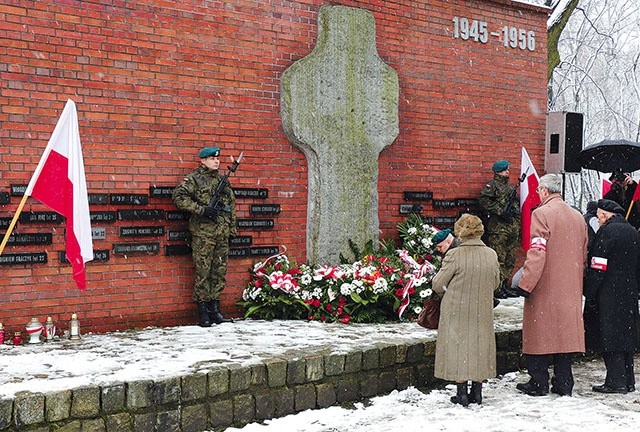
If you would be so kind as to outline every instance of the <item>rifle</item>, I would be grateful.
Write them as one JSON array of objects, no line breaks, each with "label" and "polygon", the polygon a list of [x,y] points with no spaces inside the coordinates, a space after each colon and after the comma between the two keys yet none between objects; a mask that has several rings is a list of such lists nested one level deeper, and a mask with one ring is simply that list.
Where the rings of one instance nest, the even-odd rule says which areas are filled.
[{"label": "rifle", "polygon": [[[514,187],[510,193],[505,204],[503,208],[502,217],[509,218],[516,215],[513,211],[513,202],[516,196],[516,188]],[[527,171],[518,178],[519,183],[521,183],[526,179]]]},{"label": "rifle", "polygon": [[228,166],[228,170],[226,174],[221,178],[215,190],[212,195],[211,200],[208,207],[212,209],[216,216],[217,215],[223,213],[229,213],[231,210],[228,205],[224,204],[222,201],[222,194],[225,188],[229,183],[228,179],[231,174],[236,171],[241,161],[243,156],[243,152],[242,151],[236,160],[231,156],[232,162],[231,166]]}]

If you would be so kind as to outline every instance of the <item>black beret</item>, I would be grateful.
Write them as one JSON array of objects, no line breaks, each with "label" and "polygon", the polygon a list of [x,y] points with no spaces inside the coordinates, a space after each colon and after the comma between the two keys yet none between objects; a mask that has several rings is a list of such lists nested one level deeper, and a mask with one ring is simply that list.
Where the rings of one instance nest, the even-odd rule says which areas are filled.
[{"label": "black beret", "polygon": [[625,210],[618,204],[614,201],[606,199],[600,199],[597,203],[597,207],[602,210],[613,213],[615,213],[623,215],[625,214]]}]

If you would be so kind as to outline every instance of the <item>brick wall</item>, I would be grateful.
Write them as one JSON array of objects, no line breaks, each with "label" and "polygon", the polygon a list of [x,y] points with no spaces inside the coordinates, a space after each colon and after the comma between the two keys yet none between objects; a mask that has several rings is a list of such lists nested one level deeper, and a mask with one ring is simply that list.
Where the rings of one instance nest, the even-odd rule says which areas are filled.
[{"label": "brick wall", "polygon": [[[238,199],[239,218],[257,218],[248,211],[251,204],[281,204],[273,230],[239,230],[239,235],[252,235],[253,246],[286,246],[292,259],[305,260],[307,164],[303,154],[286,140],[279,114],[279,82],[283,71],[315,47],[317,12],[324,3],[366,8],[375,15],[379,56],[400,74],[400,135],[380,156],[379,195],[382,238],[397,238],[395,225],[406,217],[398,212],[405,191],[432,191],[434,199],[476,198],[496,158],[510,159],[517,173],[523,145],[542,173],[546,103],[546,10],[510,1],[416,0],[319,1],[234,0],[230,1],[110,1],[100,0],[53,2],[10,0],[0,5],[0,192],[9,193],[9,203],[0,204],[0,219],[12,217],[22,197],[11,194],[13,184],[26,186],[68,97],[77,103],[89,194],[150,194],[150,187],[173,186],[198,165],[197,152],[202,146],[219,145],[224,149],[222,160],[244,151],[245,159],[232,180],[233,187],[268,189],[267,199]],[[0,320],[11,330],[22,330],[31,315],[65,322],[73,312],[78,312],[85,332],[147,326],[193,323],[194,309],[191,299],[192,269],[190,256],[166,256],[167,237],[120,239],[118,227],[162,225],[166,231],[185,229],[182,221],[118,221],[93,224],[106,230],[106,238],[94,240],[94,249],[110,251],[108,261],[87,263],[88,290],[81,292],[75,288],[68,265],[59,261],[59,252],[64,250],[64,223],[18,223],[16,233],[53,233],[52,245],[8,245],[3,254],[46,251],[48,263],[0,265]],[[262,256],[231,259],[227,288],[222,299],[225,310],[241,313],[234,305],[248,279],[248,268]],[[168,197],[150,198],[148,205],[91,204],[91,211],[150,210],[176,211]],[[535,32],[535,49],[504,47],[501,30],[504,26]],[[459,37],[464,33],[462,18],[487,22],[487,43],[454,37],[454,17],[458,17]],[[157,255],[113,254],[114,243],[157,242],[161,248]],[[457,216],[462,208],[434,209],[430,202],[424,202],[423,216]],[[49,210],[31,198],[22,212]]]}]

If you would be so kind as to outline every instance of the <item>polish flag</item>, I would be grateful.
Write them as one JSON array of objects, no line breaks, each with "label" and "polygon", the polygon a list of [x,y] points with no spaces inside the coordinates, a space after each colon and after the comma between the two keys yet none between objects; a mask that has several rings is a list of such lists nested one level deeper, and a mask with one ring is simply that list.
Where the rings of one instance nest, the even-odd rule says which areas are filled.
[{"label": "polish flag", "polygon": [[93,250],[88,199],[76,108],[75,103],[69,98],[25,192],[25,196],[32,196],[66,218],[66,256],[72,266],[73,277],[80,290],[86,289],[85,262],[93,260]]},{"label": "polish flag", "polygon": [[611,188],[612,182],[608,180],[611,174],[603,173],[599,173],[599,182],[600,196],[601,198],[605,196],[609,191]]},{"label": "polish flag", "polygon": [[537,193],[537,189],[539,184],[539,178],[526,150],[523,146],[522,148],[520,186],[520,199],[521,221],[521,245],[525,252],[530,248],[530,238],[531,214],[534,208],[540,204],[540,198]]}]

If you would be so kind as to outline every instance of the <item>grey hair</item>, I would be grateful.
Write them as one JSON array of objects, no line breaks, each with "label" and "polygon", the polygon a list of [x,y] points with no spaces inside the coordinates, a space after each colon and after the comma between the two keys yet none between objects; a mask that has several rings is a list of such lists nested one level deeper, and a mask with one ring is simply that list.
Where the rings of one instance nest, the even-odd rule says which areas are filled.
[{"label": "grey hair", "polygon": [[539,178],[539,186],[547,189],[549,193],[562,193],[562,177],[558,174],[546,174]]}]

